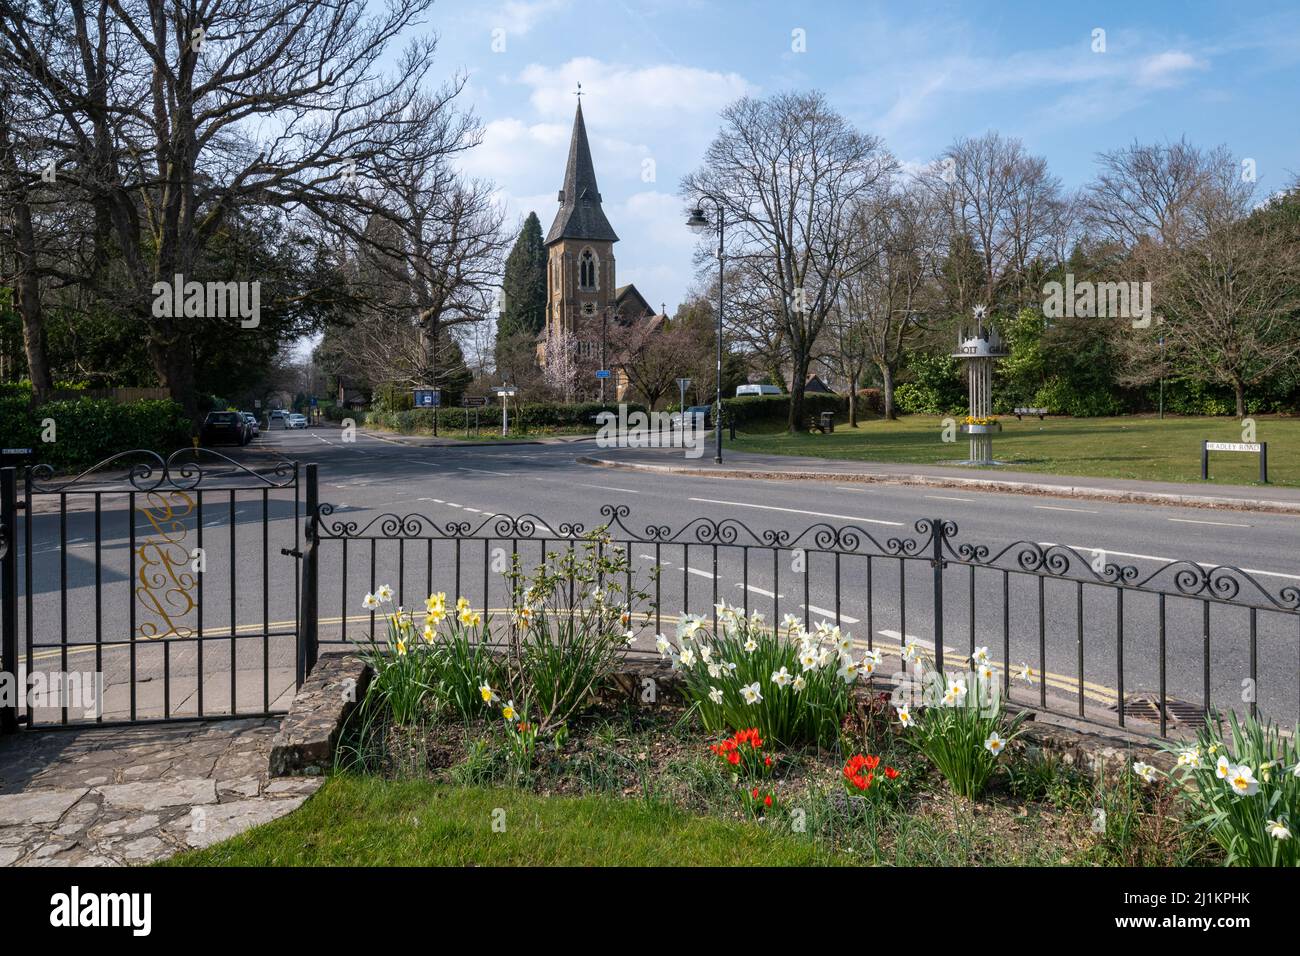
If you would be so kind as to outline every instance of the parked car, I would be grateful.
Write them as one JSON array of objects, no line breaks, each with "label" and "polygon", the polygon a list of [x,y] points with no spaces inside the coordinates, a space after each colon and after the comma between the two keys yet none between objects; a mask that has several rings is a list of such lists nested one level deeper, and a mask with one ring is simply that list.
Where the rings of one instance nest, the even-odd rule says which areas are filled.
[{"label": "parked car", "polygon": [[246,445],[252,436],[248,424],[241,413],[236,411],[213,411],[208,413],[201,427],[200,434],[201,444],[210,447],[217,444],[230,443],[241,445]]},{"label": "parked car", "polygon": [[[712,425],[713,405],[698,405],[685,408],[685,416],[689,419],[703,419],[703,427],[708,428]],[[677,412],[672,415],[671,421],[673,429],[681,429],[683,412]]]},{"label": "parked car", "polygon": [[253,413],[245,411],[241,413],[244,420],[248,423],[251,436],[256,437],[260,435],[260,425],[257,416]]},{"label": "parked car", "polygon": [[308,428],[308,421],[306,416],[300,413],[291,413],[288,419],[288,426],[291,428]]},{"label": "parked car", "polygon": [[268,414],[268,426],[278,421],[286,424],[289,414],[285,409],[272,409]]},{"label": "parked car", "polygon": [[746,384],[738,386],[735,393],[736,397],[753,396],[779,395],[783,394],[782,390],[777,386],[768,384]]}]

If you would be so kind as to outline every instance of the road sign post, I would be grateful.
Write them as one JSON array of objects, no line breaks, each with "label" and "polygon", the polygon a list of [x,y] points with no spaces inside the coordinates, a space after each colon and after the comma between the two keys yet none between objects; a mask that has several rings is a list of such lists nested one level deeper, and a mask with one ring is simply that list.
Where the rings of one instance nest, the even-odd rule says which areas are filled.
[{"label": "road sign post", "polygon": [[1259,455],[1259,483],[1264,484],[1268,483],[1267,472],[1267,442],[1213,442],[1203,439],[1201,457],[1201,480],[1208,480],[1209,451],[1217,451],[1247,453],[1254,453]]},{"label": "road sign post", "polygon": [[504,386],[496,389],[495,392],[501,398],[502,404],[502,427],[501,436],[506,436],[508,432],[508,399],[517,395],[517,388],[512,386]]},{"label": "road sign post", "polygon": [[684,429],[685,398],[685,391],[691,385],[691,380],[688,376],[675,379],[679,389],[679,418]]}]

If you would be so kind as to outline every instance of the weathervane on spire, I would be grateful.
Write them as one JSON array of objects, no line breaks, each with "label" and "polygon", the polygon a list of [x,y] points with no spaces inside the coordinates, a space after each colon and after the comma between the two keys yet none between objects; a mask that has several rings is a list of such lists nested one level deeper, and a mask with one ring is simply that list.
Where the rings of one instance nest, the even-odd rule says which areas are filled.
[{"label": "weathervane on spire", "polygon": [[577,89],[574,95],[580,98],[583,94],[581,87],[581,83],[579,80],[577,83]]}]

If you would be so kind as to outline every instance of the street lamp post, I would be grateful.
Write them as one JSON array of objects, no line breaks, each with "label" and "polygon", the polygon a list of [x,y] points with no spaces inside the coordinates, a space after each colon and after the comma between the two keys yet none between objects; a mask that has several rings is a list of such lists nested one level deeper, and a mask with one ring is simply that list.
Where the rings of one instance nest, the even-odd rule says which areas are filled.
[{"label": "street lamp post", "polygon": [[711,225],[704,213],[703,203],[707,201],[713,205],[717,220],[716,224],[718,235],[719,286],[718,295],[716,355],[716,390],[714,423],[715,439],[715,464],[722,464],[722,358],[723,354],[722,331],[724,296],[724,213],[723,206],[715,197],[706,194],[700,198],[700,203],[693,208],[687,222],[688,227],[698,233],[704,233]]}]

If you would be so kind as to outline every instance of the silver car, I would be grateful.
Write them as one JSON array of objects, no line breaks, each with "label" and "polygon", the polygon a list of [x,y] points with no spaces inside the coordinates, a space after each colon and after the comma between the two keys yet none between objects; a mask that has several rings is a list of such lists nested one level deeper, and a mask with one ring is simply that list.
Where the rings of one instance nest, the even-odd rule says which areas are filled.
[{"label": "silver car", "polygon": [[308,428],[308,423],[306,416],[300,413],[293,413],[289,415],[288,424],[290,428]]}]

